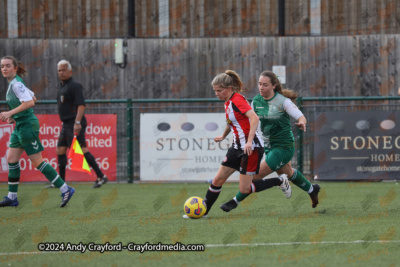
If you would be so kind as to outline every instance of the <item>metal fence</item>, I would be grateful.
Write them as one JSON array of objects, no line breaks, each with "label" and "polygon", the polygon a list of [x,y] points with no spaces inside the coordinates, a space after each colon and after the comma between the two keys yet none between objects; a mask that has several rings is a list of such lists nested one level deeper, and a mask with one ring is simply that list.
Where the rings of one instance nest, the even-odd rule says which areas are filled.
[{"label": "metal fence", "polygon": [[[219,113],[224,112],[223,102],[216,99],[160,99],[156,100],[144,99],[123,99],[119,100],[87,100],[85,114],[117,114],[117,182],[131,182],[140,180],[140,114],[145,113],[210,113],[210,117],[213,113]],[[314,145],[314,141],[316,137],[315,128],[315,114],[319,112],[335,111],[339,112],[370,111],[391,111],[400,110],[400,105],[397,103],[400,97],[353,97],[351,98],[339,97],[333,98],[298,98],[297,104],[308,120],[307,132],[303,133],[298,130],[293,121],[292,128],[296,142],[296,151],[292,161],[293,167],[297,168],[312,180],[313,176],[312,164]],[[34,109],[36,114],[57,114],[57,106],[56,101],[38,101]],[[0,110],[7,110],[5,101],[0,101]]]}]

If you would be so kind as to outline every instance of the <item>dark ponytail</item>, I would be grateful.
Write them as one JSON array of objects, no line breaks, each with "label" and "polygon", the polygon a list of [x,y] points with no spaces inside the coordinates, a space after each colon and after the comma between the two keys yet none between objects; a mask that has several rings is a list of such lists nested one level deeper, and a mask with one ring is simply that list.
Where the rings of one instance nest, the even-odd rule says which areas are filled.
[{"label": "dark ponytail", "polygon": [[295,102],[296,98],[297,100],[298,95],[295,91],[287,89],[282,89],[282,86],[276,74],[270,71],[265,71],[261,73],[260,76],[262,76],[270,78],[271,84],[274,85],[275,85],[275,87],[274,91],[279,93]]}]

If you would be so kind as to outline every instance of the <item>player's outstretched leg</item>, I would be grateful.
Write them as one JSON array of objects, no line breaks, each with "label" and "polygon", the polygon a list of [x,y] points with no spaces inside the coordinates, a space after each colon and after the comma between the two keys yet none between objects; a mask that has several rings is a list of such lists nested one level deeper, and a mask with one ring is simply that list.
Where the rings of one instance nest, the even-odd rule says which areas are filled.
[{"label": "player's outstretched leg", "polygon": [[[285,183],[284,182],[285,177],[274,177],[276,178],[272,178],[263,180],[257,180],[253,182],[252,182],[249,194],[238,192],[236,196],[231,200],[221,205],[220,208],[225,211],[228,212],[237,207],[241,201],[248,197],[251,193],[260,192],[270,188],[274,186],[280,186]],[[288,184],[288,188],[284,188],[291,194],[291,190],[289,182]]]},{"label": "player's outstretched leg", "polygon": [[312,202],[312,208],[315,208],[318,204],[318,194],[320,190],[320,186],[317,184],[311,184],[304,176],[301,172],[295,169],[293,169],[294,171],[293,175],[289,180],[294,184],[299,187],[304,191],[308,192]]}]

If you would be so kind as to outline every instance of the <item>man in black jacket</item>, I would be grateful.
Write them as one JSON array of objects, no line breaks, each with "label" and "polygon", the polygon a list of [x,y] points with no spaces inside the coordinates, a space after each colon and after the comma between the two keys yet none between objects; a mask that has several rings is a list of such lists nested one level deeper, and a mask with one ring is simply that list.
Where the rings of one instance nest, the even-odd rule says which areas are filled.
[{"label": "man in black jacket", "polygon": [[58,106],[58,111],[62,124],[62,130],[61,130],[57,146],[58,163],[59,173],[62,179],[65,180],[65,173],[67,162],[67,150],[71,145],[74,135],[76,135],[85,158],[89,165],[95,172],[98,178],[96,180],[92,188],[99,188],[108,181],[107,176],[103,174],[95,160],[94,156],[88,150],[85,139],[85,132],[87,124],[84,114],[85,106],[85,102],[82,85],[74,81],[72,77],[72,68],[70,63],[65,60],[61,60],[58,64],[58,76],[61,82],[58,88],[57,100]]}]

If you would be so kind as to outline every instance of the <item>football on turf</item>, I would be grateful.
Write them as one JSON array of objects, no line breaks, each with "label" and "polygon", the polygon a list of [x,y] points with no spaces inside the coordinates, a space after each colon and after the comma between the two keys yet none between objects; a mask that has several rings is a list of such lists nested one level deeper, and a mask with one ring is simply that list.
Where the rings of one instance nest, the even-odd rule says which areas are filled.
[{"label": "football on turf", "polygon": [[189,218],[196,219],[200,218],[206,213],[206,209],[207,209],[205,201],[202,198],[198,197],[189,197],[191,198],[187,199],[184,205],[184,209],[185,213]]}]

